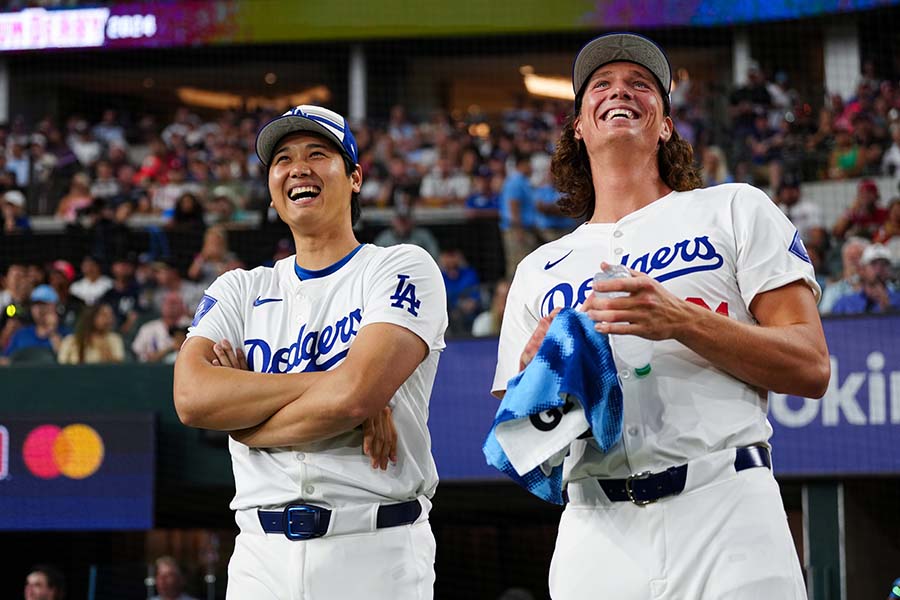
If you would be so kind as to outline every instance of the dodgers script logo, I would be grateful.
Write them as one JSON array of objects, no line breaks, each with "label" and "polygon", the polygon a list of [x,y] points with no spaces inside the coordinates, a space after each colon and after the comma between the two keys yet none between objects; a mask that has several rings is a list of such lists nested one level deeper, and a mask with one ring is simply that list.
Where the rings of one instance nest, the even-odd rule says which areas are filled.
[{"label": "dodgers script logo", "polygon": [[[320,331],[308,331],[305,323],[299,330],[296,341],[287,348],[280,348],[273,351],[264,339],[249,339],[244,341],[249,370],[266,373],[307,372],[327,370],[345,358],[349,350],[347,346],[358,333],[358,327],[362,320],[362,309],[358,308]],[[339,341],[344,349],[327,357]],[[320,363],[320,358],[326,357]]]},{"label": "dodgers script logo", "polygon": [[[657,281],[662,282],[694,273],[719,269],[724,263],[724,259],[707,236],[699,236],[680,241],[671,246],[664,246],[633,259],[627,254],[622,257],[621,264],[654,277]],[[583,303],[591,292],[593,277],[589,277],[582,282],[576,291],[572,284],[565,282],[557,284],[544,295],[541,304],[541,316],[547,316],[555,309],[561,307],[574,307]]]}]

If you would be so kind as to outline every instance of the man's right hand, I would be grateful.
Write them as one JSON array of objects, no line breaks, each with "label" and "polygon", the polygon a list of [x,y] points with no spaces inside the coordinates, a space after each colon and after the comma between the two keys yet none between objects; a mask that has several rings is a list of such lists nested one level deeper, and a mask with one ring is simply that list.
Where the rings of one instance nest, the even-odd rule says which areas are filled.
[{"label": "man's right hand", "polygon": [[528,341],[520,357],[519,370],[524,370],[534,357],[543,341],[555,316],[563,309],[557,308],[548,315],[541,319],[531,337]]}]

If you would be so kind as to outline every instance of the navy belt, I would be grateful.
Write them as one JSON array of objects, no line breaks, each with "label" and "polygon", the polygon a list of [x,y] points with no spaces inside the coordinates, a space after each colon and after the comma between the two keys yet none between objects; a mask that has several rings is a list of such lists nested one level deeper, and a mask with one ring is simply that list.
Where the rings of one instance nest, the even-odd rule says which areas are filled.
[{"label": "navy belt", "polygon": [[[672,467],[658,473],[648,471],[640,472],[623,479],[598,479],[599,484],[609,499],[613,501],[630,501],[637,505],[646,505],[668,496],[681,493],[685,486],[688,464]],[[734,466],[736,472],[757,467],[771,468],[771,461],[769,449],[758,446],[737,448]]]},{"label": "navy belt", "polygon": [[[290,504],[280,511],[257,511],[262,529],[267,533],[281,533],[291,540],[306,540],[324,536],[328,530],[332,510],[319,506],[306,504]],[[398,504],[382,505],[377,509],[376,528],[386,528],[415,523],[422,511],[422,506],[418,499]]]}]

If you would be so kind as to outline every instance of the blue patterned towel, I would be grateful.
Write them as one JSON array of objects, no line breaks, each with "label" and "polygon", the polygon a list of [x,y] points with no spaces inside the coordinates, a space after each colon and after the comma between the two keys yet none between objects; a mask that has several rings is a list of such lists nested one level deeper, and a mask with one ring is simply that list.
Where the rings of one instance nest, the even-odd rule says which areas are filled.
[{"label": "blue patterned towel", "polygon": [[621,439],[623,412],[622,394],[607,336],[595,331],[593,322],[583,312],[565,308],[555,317],[535,357],[524,370],[511,379],[483,448],[487,462],[542,499],[562,505],[562,459],[568,451],[569,444],[589,428],[601,450],[607,451]]}]

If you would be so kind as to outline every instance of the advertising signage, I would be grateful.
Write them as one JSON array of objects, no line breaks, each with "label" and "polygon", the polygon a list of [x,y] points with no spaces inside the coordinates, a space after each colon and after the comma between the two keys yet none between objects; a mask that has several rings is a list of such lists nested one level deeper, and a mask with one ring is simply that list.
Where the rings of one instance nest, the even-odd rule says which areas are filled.
[{"label": "advertising signage", "polygon": [[30,8],[10,13],[0,13],[0,52],[50,51],[76,48],[91,49],[164,48],[232,44],[262,44],[330,40],[354,40],[442,36],[608,30],[620,28],[691,27],[730,25],[761,21],[795,19],[872,9],[900,4],[900,0],[767,0],[649,0],[638,3],[628,0],[565,0],[550,3],[545,0],[424,2],[385,0],[369,3],[324,3],[317,0],[172,0],[153,2],[110,3],[108,7],[57,9]]},{"label": "advertising signage", "polygon": [[88,415],[0,415],[0,530],[143,530],[153,527],[154,488],[156,464],[155,415],[148,413],[111,416]]},{"label": "advertising signage", "polygon": [[[770,393],[768,419],[774,430],[772,437],[774,471],[778,477],[855,476],[900,475],[900,343],[900,315],[825,319],[824,326],[831,356],[831,380],[824,398],[815,400]],[[489,395],[497,354],[497,340],[452,341],[442,354],[431,400],[429,425],[432,435],[434,457],[442,480],[506,479],[504,475],[487,465],[481,449],[500,402]]]}]

